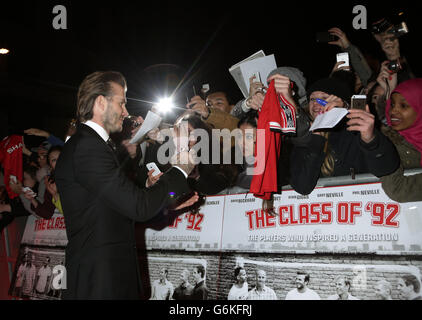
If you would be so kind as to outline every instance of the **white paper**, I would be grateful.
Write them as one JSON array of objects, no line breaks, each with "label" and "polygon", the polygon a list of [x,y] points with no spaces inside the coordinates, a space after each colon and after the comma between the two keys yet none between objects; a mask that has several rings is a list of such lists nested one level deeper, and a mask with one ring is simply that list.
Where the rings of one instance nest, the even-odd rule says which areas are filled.
[{"label": "white paper", "polygon": [[336,126],[348,113],[348,110],[344,108],[334,108],[328,112],[321,114],[316,117],[314,122],[309,131],[313,131],[318,129],[327,128],[332,128]]},{"label": "white paper", "polygon": [[[245,98],[246,97],[247,97],[249,93],[249,79],[245,84],[244,77],[242,74],[241,68],[241,64],[260,58],[265,57],[265,53],[262,49],[254,54],[234,65],[229,69],[229,71]],[[261,70],[255,69],[254,72],[257,72]]]},{"label": "white paper", "polygon": [[136,134],[130,141],[131,144],[135,144],[139,142],[146,134],[152,130],[157,128],[160,124],[162,119],[160,116],[153,112],[149,111],[145,119],[140,128]]},{"label": "white paper", "polygon": [[263,57],[248,61],[240,64],[240,69],[243,79],[245,86],[247,90],[245,97],[249,95],[249,87],[250,81],[248,80],[258,72],[260,76],[261,80],[264,85],[267,85],[267,80],[268,76],[273,70],[277,68],[275,57],[274,55],[271,55]]}]

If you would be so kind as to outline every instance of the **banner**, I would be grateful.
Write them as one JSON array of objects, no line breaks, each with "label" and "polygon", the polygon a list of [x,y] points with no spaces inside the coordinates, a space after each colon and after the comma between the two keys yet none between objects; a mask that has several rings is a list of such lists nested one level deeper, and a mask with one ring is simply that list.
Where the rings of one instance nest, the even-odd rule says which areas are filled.
[{"label": "banner", "polygon": [[420,203],[396,203],[387,197],[379,183],[370,184],[317,188],[309,196],[302,196],[291,190],[285,191],[275,197],[275,205],[276,216],[271,216],[262,210],[262,200],[256,198],[251,194],[208,197],[207,204],[196,217],[188,214],[181,217],[170,227],[159,232],[147,231],[147,248],[188,249],[199,249],[204,251],[225,250],[235,251],[296,252],[357,252],[385,254],[396,252],[405,252],[415,254],[422,254],[422,208]]},{"label": "banner", "polygon": [[28,217],[21,243],[19,254],[9,290],[9,295],[18,298],[36,300],[60,300],[65,284],[65,248],[68,243],[63,215],[56,212],[51,219],[47,220],[36,217],[32,215]]}]

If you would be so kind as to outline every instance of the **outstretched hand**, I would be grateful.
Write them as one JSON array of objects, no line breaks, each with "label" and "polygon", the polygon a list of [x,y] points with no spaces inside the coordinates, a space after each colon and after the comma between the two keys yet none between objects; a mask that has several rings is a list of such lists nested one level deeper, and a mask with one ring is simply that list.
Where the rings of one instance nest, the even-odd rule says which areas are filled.
[{"label": "outstretched hand", "polygon": [[329,44],[336,45],[345,50],[350,46],[350,42],[347,37],[346,34],[340,29],[335,27],[328,30],[328,32],[332,35],[334,35],[338,37],[338,40],[330,42],[327,43]]},{"label": "outstretched hand", "polygon": [[348,126],[347,131],[359,131],[361,136],[361,140],[366,143],[370,143],[375,137],[374,130],[375,116],[370,113],[368,104],[366,106],[366,110],[356,109],[350,109],[347,118],[351,119],[347,123]]}]

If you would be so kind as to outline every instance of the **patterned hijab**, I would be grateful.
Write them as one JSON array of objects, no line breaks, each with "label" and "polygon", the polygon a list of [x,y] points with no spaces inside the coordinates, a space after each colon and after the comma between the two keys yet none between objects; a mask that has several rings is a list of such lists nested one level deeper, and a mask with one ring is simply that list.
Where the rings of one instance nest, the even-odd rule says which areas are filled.
[{"label": "patterned hijab", "polygon": [[[414,124],[409,128],[397,132],[401,135],[410,143],[422,154],[422,78],[414,78],[399,84],[393,92],[394,93],[400,93],[406,100],[409,104],[417,113],[417,118]],[[388,125],[391,126],[391,121],[389,112],[391,107],[391,99],[387,101],[386,110],[386,117]],[[421,164],[422,166],[422,159]]]}]

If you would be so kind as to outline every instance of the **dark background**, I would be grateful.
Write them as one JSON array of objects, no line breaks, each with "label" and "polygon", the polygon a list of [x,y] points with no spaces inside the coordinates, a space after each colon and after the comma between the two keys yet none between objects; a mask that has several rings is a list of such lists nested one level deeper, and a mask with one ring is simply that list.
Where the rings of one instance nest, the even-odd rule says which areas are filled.
[{"label": "dark background", "polygon": [[[315,33],[336,26],[345,31],[352,43],[358,46],[371,61],[385,61],[385,56],[368,30],[354,30],[352,26],[354,15],[352,11],[355,5],[365,5],[368,11],[368,28],[373,20],[403,8],[410,33],[400,39],[401,53],[407,57],[414,73],[420,77],[421,64],[418,46],[420,39],[420,14],[415,2],[315,1],[247,1],[239,2],[219,1],[173,2],[155,1],[54,1],[44,0],[40,1],[14,1],[2,2],[0,12],[0,47],[6,47],[11,50],[9,55],[0,57],[0,137],[30,127],[42,128],[64,139],[67,121],[75,115],[77,88],[86,75],[97,70],[117,70],[124,74],[128,82],[129,114],[144,116],[152,105],[131,99],[154,101],[171,92],[180,84],[176,97],[179,106],[184,106],[187,97],[193,97],[193,84],[198,93],[203,83],[209,83],[212,90],[220,89],[227,92],[234,103],[242,98],[241,93],[228,71],[231,66],[261,49],[268,55],[275,54],[277,66],[296,66],[304,72],[309,84],[322,77],[327,77],[335,63],[335,54],[341,51],[337,46],[315,43]],[[55,16],[52,12],[54,5],[64,5],[67,10],[67,30],[54,30],[51,24]],[[182,111],[176,111],[165,119],[170,122]]]}]

